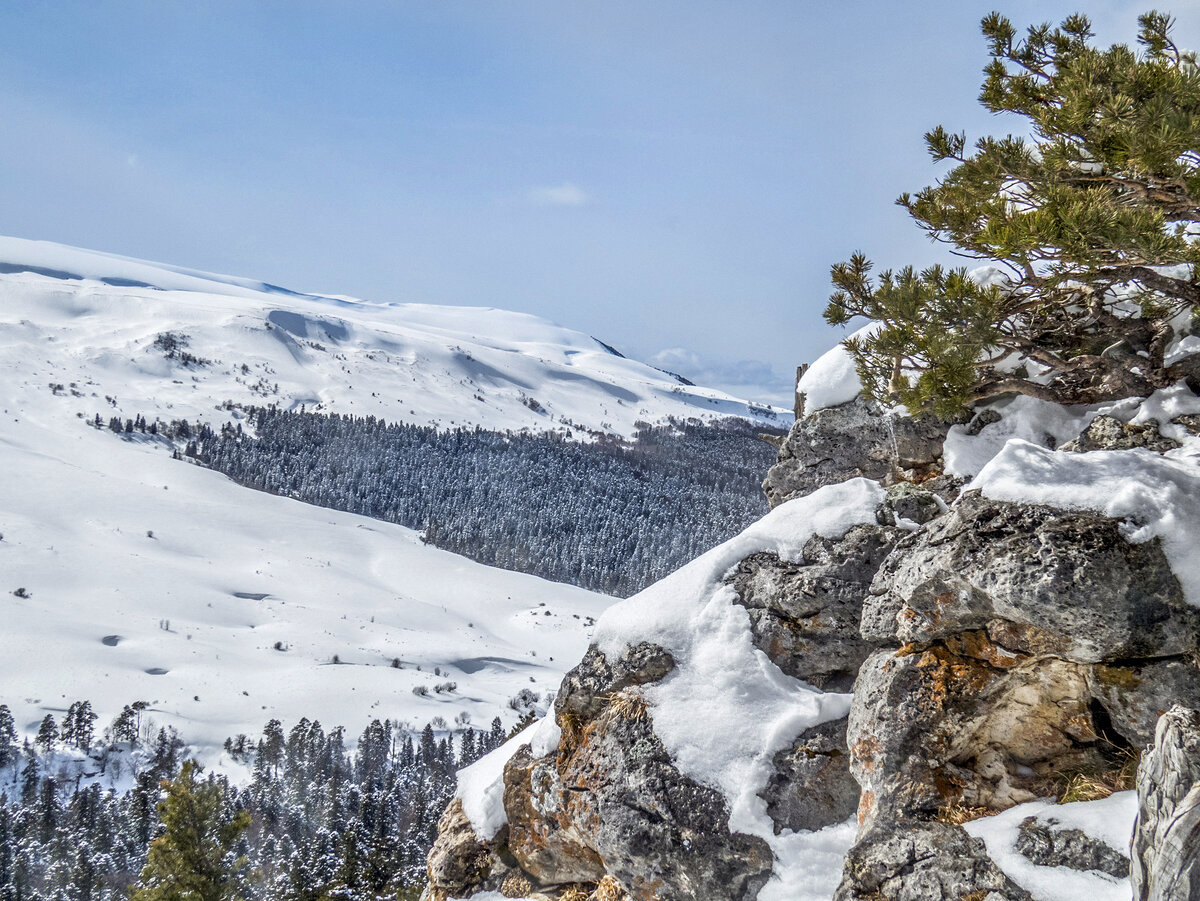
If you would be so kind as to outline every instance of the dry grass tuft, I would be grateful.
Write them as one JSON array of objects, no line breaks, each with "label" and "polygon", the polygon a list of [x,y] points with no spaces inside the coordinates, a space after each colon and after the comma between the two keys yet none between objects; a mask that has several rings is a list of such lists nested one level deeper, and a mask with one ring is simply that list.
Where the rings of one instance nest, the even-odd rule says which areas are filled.
[{"label": "dry grass tuft", "polygon": [[956,803],[941,807],[936,814],[936,819],[943,823],[959,826],[967,822],[991,815],[995,812],[985,807],[972,807]]},{"label": "dry grass tuft", "polygon": [[591,897],[591,901],[625,901],[628,897],[619,882],[612,875],[606,875],[597,886]]},{"label": "dry grass tuft", "polygon": [[577,884],[569,887],[559,896],[558,901],[589,901],[593,893],[582,885]]},{"label": "dry grass tuft", "polygon": [[648,715],[648,708],[645,700],[641,693],[633,689],[625,689],[609,696],[608,705],[614,715],[627,720],[638,722],[645,720]]},{"label": "dry grass tuft", "polygon": [[500,894],[506,898],[526,898],[533,889],[533,885],[530,879],[524,874],[516,870],[506,875],[501,884]]},{"label": "dry grass tuft", "polygon": [[583,728],[578,714],[572,710],[565,708],[558,712],[558,720],[563,736],[563,747],[571,747],[577,745],[582,734]]},{"label": "dry grass tuft", "polygon": [[1125,751],[1122,765],[1097,774],[1077,773],[1066,778],[1057,793],[1058,803],[1062,804],[1080,801],[1091,801],[1104,799],[1117,792],[1130,790],[1136,787],[1137,768],[1140,762],[1140,755],[1132,751]]}]

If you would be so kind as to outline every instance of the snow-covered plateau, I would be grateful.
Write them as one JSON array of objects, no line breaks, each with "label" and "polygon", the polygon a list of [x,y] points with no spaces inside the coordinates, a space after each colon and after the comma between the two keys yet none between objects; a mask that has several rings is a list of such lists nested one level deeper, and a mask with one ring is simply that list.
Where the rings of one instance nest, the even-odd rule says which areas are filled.
[{"label": "snow-covered plateau", "polygon": [[241,407],[272,404],[450,427],[593,430],[628,435],[638,420],[739,415],[779,424],[786,415],[693,385],[619,355],[590,337],[530,316],[497,310],[387,304],[305,295],[251,281],[199,273],[41,242],[0,237],[0,685],[22,731],[32,732],[47,712],[59,715],[75,700],[90,700],[104,725],[129,702],[148,701],[147,723],[174,726],[209,758],[228,735],[257,733],[269,718],[290,722],[304,716],[357,733],[372,717],[421,725],[433,718],[485,727],[494,716],[517,719],[507,701],[525,689],[544,699],[587,646],[593,619],[612,599],[568,586],[483,566],[424,545],[413,530],[245,489],[188,461],[173,460],[165,443],[140,434],[124,440],[87,425],[95,417],[241,421]]}]

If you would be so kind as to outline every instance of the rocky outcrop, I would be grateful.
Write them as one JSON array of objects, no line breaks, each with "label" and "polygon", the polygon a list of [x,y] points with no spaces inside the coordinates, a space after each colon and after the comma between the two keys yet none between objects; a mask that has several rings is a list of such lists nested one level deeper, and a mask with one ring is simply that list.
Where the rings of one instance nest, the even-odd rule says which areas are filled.
[{"label": "rocky outcrop", "polygon": [[792,498],[808,494],[820,487],[860,476],[882,481],[922,479],[940,474],[942,446],[949,425],[930,418],[918,420],[888,411],[873,401],[859,397],[839,406],[818,410],[796,421],[780,450],[777,462],[769,471],[762,486],[772,508]]},{"label": "rocky outcrop", "polygon": [[875,645],[860,636],[861,612],[877,570],[903,533],[894,528],[861,524],[837,540],[815,536],[805,544],[803,563],[786,562],[773,554],[755,554],[743,560],[726,580],[736,590],[736,601],[749,611],[755,644],[786,673],[827,691],[850,691],[859,668]]},{"label": "rocky outcrop", "polygon": [[1200,711],[1179,706],[1172,708],[1158,723],[1154,745],[1142,757],[1137,779],[1138,815],[1132,846],[1132,877],[1134,901],[1200,901]]},{"label": "rocky outcrop", "polygon": [[[1190,872],[1200,845],[1200,714],[1160,716],[1174,703],[1200,707],[1200,610],[1188,604],[1158,539],[1130,543],[1120,522],[1095,513],[992,500],[940,473],[945,424],[894,416],[860,398],[799,419],[764,485],[773,506],[833,482],[864,475],[888,486],[874,521],[853,526],[839,538],[811,537],[798,562],[767,552],[750,554],[724,573],[724,596],[747,611],[753,645],[784,673],[824,691],[855,693],[849,717],[807,728],[776,753],[758,793],[778,834],[825,828],[857,814],[859,832],[845,863],[836,901],[1032,901],[959,823],[1057,792],[1067,775],[1108,778],[1144,745],[1158,739],[1139,776],[1142,810],[1132,869],[1140,901],[1200,898],[1200,876]],[[612,659],[593,647],[563,682],[554,707],[562,739],[554,753],[538,758],[527,746],[510,759],[504,774],[504,803],[509,823],[490,843],[472,836],[460,809],[447,812],[430,866],[431,894],[507,886],[547,898],[582,897],[602,884],[636,899],[753,900],[773,872],[767,842],[732,830],[724,797],[680,772],[660,740],[640,689],[669,676],[677,663],[667,649],[642,641]],[[1022,822],[1016,846],[1033,864],[1123,876],[1130,865],[1124,853],[1043,816]],[[1151,422],[1137,426],[1100,416],[1065,451],[1136,449],[1164,452],[1178,445]],[[968,434],[994,422],[994,410],[967,423]]]},{"label": "rocky outcrop", "polygon": [[452,807],[439,826],[439,839],[429,859],[430,897],[464,897],[485,887],[522,884],[522,891],[556,896],[579,888],[586,892],[603,883],[637,901],[753,901],[773,870],[771,852],[762,839],[729,831],[727,806],[720,793],[680,773],[654,732],[652,720],[637,687],[662,679],[675,667],[670,653],[647,641],[627,648],[621,657],[611,661],[595,647],[563,681],[554,709],[564,736],[554,754],[533,758],[529,744],[517,750],[505,766],[503,799],[509,825],[489,844],[464,836],[460,807]]},{"label": "rocky outcrop", "polygon": [[1180,442],[1159,434],[1159,422],[1152,420],[1137,425],[1125,423],[1111,416],[1101,414],[1095,417],[1079,437],[1063,445],[1062,450],[1072,452],[1084,452],[1098,450],[1122,450],[1141,448],[1161,453],[1180,447]]},{"label": "rocky outcrop", "polygon": [[618,702],[610,705],[555,757],[532,760],[524,749],[511,760],[505,772],[505,804],[509,819],[508,849],[537,887],[596,882],[610,874],[635,901],[678,899],[751,901],[771,873],[771,853],[762,839],[730,832],[726,804],[718,792],[680,774],[653,731],[649,717]]},{"label": "rocky outcrop", "polygon": [[[898,543],[879,569],[863,611],[863,638],[889,646],[873,652],[860,669],[848,725],[851,771],[861,785],[860,836],[851,860],[876,860],[870,872],[848,862],[839,899],[928,897],[911,893],[914,879],[895,846],[911,833],[956,810],[995,811],[1054,792],[1063,773],[1099,773],[1119,767],[1123,748],[1141,747],[1167,698],[1200,698],[1200,672],[1191,660],[1200,648],[1200,612],[1188,605],[1158,543],[1131,544],[1121,535],[1119,523],[1096,514],[1065,511],[1041,505],[997,502],[973,493],[960,498],[948,513]],[[887,876],[878,869],[881,860],[895,861],[900,869]],[[972,891],[1001,891],[980,883]]]}]

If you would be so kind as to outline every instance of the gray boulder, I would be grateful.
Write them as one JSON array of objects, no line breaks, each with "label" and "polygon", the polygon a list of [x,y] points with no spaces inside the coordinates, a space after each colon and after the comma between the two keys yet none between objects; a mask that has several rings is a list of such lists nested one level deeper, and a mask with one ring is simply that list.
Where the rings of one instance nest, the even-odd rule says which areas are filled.
[{"label": "gray boulder", "polygon": [[847,722],[844,718],[804,730],[788,749],[778,752],[773,759],[774,771],[767,785],[759,794],[767,803],[767,812],[774,824],[776,835],[786,828],[795,831],[820,829],[846,820],[857,811],[860,793],[858,784],[850,772],[846,733]]},{"label": "gray boulder", "polygon": [[1131,861],[1126,855],[1078,829],[1055,829],[1055,819],[1043,820],[1032,816],[1024,819],[1018,829],[1018,836],[1015,844],[1016,850],[1034,864],[1049,867],[1065,867],[1081,871],[1096,871],[1121,879],[1129,878]]},{"label": "gray boulder", "polygon": [[1137,779],[1138,814],[1131,851],[1132,861],[1131,877],[1134,901],[1200,901],[1200,712],[1177,705],[1159,720],[1154,746],[1142,756]]},{"label": "gray boulder", "polygon": [[834,897],[836,901],[973,901],[1033,901],[1032,896],[1006,876],[987,855],[983,840],[969,836],[961,827],[934,821],[900,823],[871,830],[848,853],[844,866],[843,879]]},{"label": "gray boulder", "polygon": [[939,640],[963,631],[986,629],[997,644],[1023,654],[1049,654],[1088,663],[1135,658],[1159,658],[1187,654],[1197,648],[1200,637],[1200,611],[1188,604],[1157,539],[1132,545],[1120,534],[1120,522],[1094,513],[1064,511],[1050,506],[993,501],[973,492],[961,498],[947,514],[900,543],[880,569],[863,612],[863,637],[877,642],[920,643]]},{"label": "gray boulder", "polygon": [[770,553],[755,554],[741,561],[726,580],[736,590],[736,601],[749,611],[755,643],[782,671],[824,690],[850,691],[860,665],[874,647],[860,636],[861,612],[873,579],[882,562],[903,533],[896,529],[872,525],[853,526],[841,539],[814,537],[804,545],[804,563],[789,563]]},{"label": "gray boulder", "polygon": [[777,462],[768,473],[762,486],[772,508],[792,498],[808,494],[820,487],[859,476],[883,481],[902,475],[919,477],[940,471],[942,445],[949,425],[930,418],[918,420],[890,412],[873,401],[860,397],[840,406],[819,410],[798,419],[781,447]]}]

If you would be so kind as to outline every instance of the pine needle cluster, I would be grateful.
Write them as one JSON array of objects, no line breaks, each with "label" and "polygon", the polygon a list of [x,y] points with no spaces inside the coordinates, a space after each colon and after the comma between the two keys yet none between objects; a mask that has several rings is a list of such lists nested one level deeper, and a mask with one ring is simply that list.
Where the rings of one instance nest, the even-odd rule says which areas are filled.
[{"label": "pine needle cluster", "polygon": [[1030,27],[1022,38],[1007,18],[993,12],[981,21],[990,56],[979,100],[990,112],[1016,115],[1025,134],[982,138],[968,149],[966,135],[937,127],[924,136],[932,161],[954,164],[938,183],[897,200],[931,239],[951,245],[954,253],[994,266],[989,278],[969,277],[966,268],[887,271],[873,278],[871,262],[860,253],[832,268],[833,293],[824,316],[833,325],[862,315],[881,324],[871,336],[847,342],[868,395],[948,418],[975,402],[1009,394],[1025,394],[1061,403],[1092,403],[1148,393],[1186,378],[1200,385],[1200,358],[1167,362],[1166,349],[1200,304],[1200,70],[1195,53],[1182,51],[1171,40],[1172,18],[1157,11],[1140,16],[1139,51],[1122,44],[1097,49],[1087,17],[1073,14],[1056,29],[1047,24]]}]

